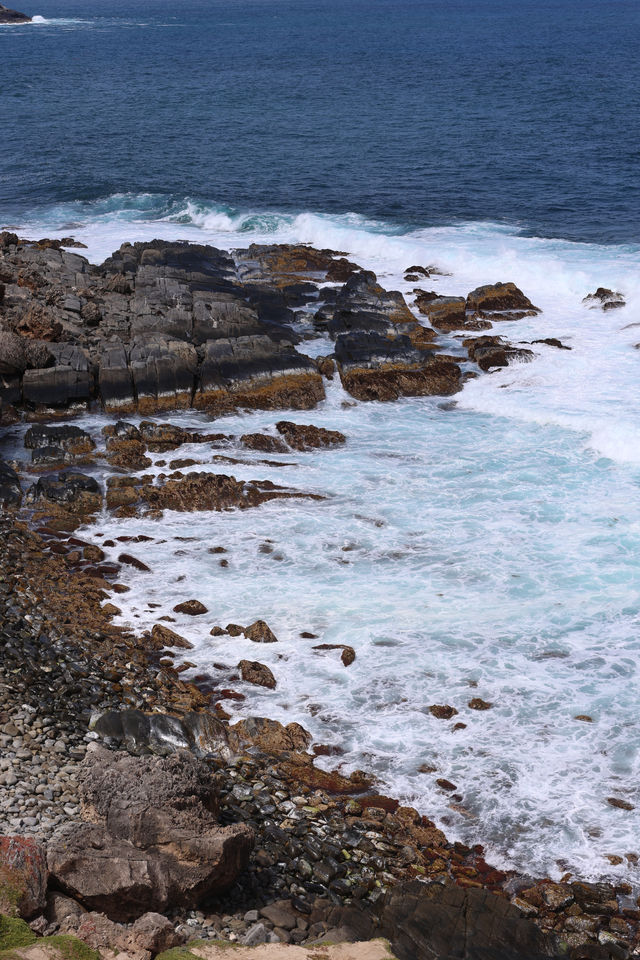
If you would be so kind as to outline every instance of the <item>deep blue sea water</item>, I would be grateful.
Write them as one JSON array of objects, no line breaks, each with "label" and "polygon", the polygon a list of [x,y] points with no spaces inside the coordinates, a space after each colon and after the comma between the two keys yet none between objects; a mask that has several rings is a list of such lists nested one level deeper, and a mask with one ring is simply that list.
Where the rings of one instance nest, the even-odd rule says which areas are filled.
[{"label": "deep blue sea water", "polygon": [[[556,336],[572,350],[537,345],[535,360],[469,381],[453,405],[432,397],[387,404],[352,404],[335,378],[312,422],[344,431],[349,441],[342,450],[300,454],[280,473],[257,462],[232,468],[244,480],[258,476],[329,495],[322,505],[266,505],[258,511],[197,515],[198,541],[186,545],[183,515],[121,521],[105,516],[82,535],[97,540],[132,532],[152,536],[144,554],[155,575],[129,574],[130,592],[116,599],[124,622],[150,628],[160,611],[170,616],[176,594],[201,597],[221,624],[266,617],[280,640],[259,653],[278,677],[277,691],[251,691],[235,710],[302,722],[318,740],[344,748],[344,764],[374,770],[384,787],[437,819],[450,837],[485,843],[492,860],[531,872],[631,879],[640,891],[640,391],[640,193],[639,188],[640,4],[635,0],[256,0],[14,0],[39,18],[33,25],[0,28],[0,223],[28,236],[77,236],[97,263],[128,239],[187,238],[231,248],[258,241],[306,241],[344,251],[413,303],[413,283],[403,280],[407,265],[437,263],[448,273],[428,281],[441,294],[462,295],[482,283],[513,279],[543,312],[495,330],[516,342]],[[175,627],[195,643],[188,657],[202,669],[256,655],[249,641],[214,638],[188,616]],[[349,668],[302,645],[300,633],[311,629],[324,641],[354,645],[358,660]],[[581,299],[600,285],[620,290],[628,303],[619,311],[588,310]],[[236,434],[273,426],[271,413],[227,417],[223,429]],[[455,704],[466,727],[457,729],[430,716],[429,703]],[[453,802],[434,782],[437,775],[455,781],[464,802]],[[209,543],[225,543],[229,565],[222,572],[207,551]],[[495,704],[480,715],[466,706],[473,694]],[[331,352],[322,338],[302,345],[311,354]],[[206,453],[194,469],[223,470]],[[635,812],[608,805],[609,796],[625,798]],[[100,438],[101,419],[93,415],[84,424]],[[177,418],[201,427],[202,416],[189,411]],[[311,414],[286,414],[307,423]]]},{"label": "deep blue sea water", "polygon": [[640,95],[640,3],[632,0],[226,0],[14,0],[49,23],[0,29],[0,221],[17,221],[52,204],[104,199],[114,194],[154,194],[153,212],[165,213],[189,198],[238,210],[353,212],[407,228],[477,220],[513,223],[533,235],[602,242],[640,241],[639,133]]}]

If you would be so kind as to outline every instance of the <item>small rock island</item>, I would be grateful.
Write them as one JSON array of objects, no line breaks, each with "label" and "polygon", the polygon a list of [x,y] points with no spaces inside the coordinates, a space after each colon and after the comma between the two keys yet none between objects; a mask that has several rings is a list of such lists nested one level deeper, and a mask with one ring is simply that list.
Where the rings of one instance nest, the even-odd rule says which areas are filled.
[{"label": "small rock island", "polygon": [[0,24],[15,24],[28,23],[32,21],[31,17],[21,12],[8,8],[1,4],[0,5]]}]

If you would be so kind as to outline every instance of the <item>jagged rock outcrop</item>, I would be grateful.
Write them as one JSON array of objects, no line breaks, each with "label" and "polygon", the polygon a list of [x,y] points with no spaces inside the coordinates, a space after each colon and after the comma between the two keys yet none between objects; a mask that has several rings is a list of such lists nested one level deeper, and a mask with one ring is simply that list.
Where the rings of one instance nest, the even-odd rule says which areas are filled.
[{"label": "jagged rock outcrop", "polygon": [[[207,245],[159,241],[123,245],[100,266],[91,266],[85,258],[64,248],[65,241],[26,242],[5,231],[0,244],[0,401],[37,411],[85,408],[96,400],[109,413],[143,413],[193,407],[214,416],[239,408],[312,410],[325,396],[324,378],[334,378],[334,356],[308,357],[300,345],[310,326],[336,341],[335,359],[343,387],[357,399],[392,400],[400,396],[452,394],[461,388],[462,378],[450,356],[438,356],[433,343],[440,334],[460,330],[482,331],[499,320],[512,320],[538,311],[514,283],[498,283],[477,288],[464,298],[417,290],[416,305],[432,325],[421,324],[398,291],[385,291],[372,272],[361,269],[339,253],[303,245],[255,245],[229,253]],[[435,271],[421,268],[421,277]]]},{"label": "jagged rock outcrop", "polygon": [[475,312],[483,316],[488,316],[493,320],[505,319],[506,320],[519,319],[525,316],[534,315],[541,312],[513,282],[497,283],[480,286],[469,293],[466,299],[466,307],[468,312]]},{"label": "jagged rock outcrop", "polygon": [[625,298],[621,293],[606,288],[598,287],[595,292],[584,297],[582,302],[591,309],[599,308],[604,311],[622,308],[627,304]]},{"label": "jagged rock outcrop", "polygon": [[73,470],[67,470],[55,475],[42,476],[27,492],[24,499],[26,504],[45,511],[58,509],[77,517],[88,517],[97,513],[102,508],[102,493],[99,483],[95,478]]},{"label": "jagged rock outcrop", "polygon": [[[6,233],[0,251],[0,275],[3,285],[0,320],[12,342],[4,349],[0,338],[0,398],[37,409],[85,404],[97,398],[108,412],[149,412],[194,406],[213,411],[244,407],[309,409],[325,396],[321,378],[313,361],[294,348],[299,338],[288,325],[294,317],[291,306],[306,302],[297,284],[279,285],[269,276],[262,284],[242,282],[234,260],[226,253],[205,245],[158,241],[124,245],[98,268],[58,246],[23,242]],[[34,339],[50,341],[47,365],[26,359],[24,343]],[[317,297],[315,284],[308,284],[310,295]],[[328,254],[324,258],[329,265],[334,259]]]},{"label": "jagged rock outcrop", "polygon": [[530,362],[534,356],[532,351],[522,347],[515,347],[500,337],[492,336],[481,336],[476,338],[465,339],[462,344],[467,350],[470,359],[478,364],[483,371],[487,371],[492,368],[508,366],[512,362]]},{"label": "jagged rock outcrop", "polygon": [[128,921],[150,911],[161,912],[177,905],[194,906],[205,898],[227,890],[247,864],[253,841],[252,829],[242,824],[221,827],[217,821],[217,800],[210,772],[189,751],[179,751],[168,757],[135,757],[98,747],[86,754],[81,787],[86,823],[65,825],[54,835],[47,848],[48,867],[55,884],[89,909],[105,913],[111,920]]},{"label": "jagged rock outcrop", "polygon": [[299,424],[288,421],[280,421],[276,423],[277,432],[285,439],[288,446],[299,451],[305,451],[321,447],[337,446],[346,443],[346,437],[341,432],[317,427],[313,425]]},{"label": "jagged rock outcrop", "polygon": [[239,481],[232,476],[207,472],[194,472],[184,475],[178,471],[167,478],[160,474],[160,483],[154,483],[152,477],[110,477],[107,482],[106,502],[109,509],[117,510],[127,509],[132,516],[139,506],[158,511],[168,509],[184,512],[203,510],[226,510],[232,508],[246,509],[258,506],[271,499],[324,499],[320,495],[293,490],[278,486],[269,481]]},{"label": "jagged rock outcrop", "polygon": [[416,305],[421,313],[427,316],[431,324],[443,334],[458,330],[478,330],[490,329],[495,321],[517,320],[540,312],[513,282],[499,283],[479,287],[469,293],[466,298],[458,296],[443,296],[431,291],[416,290]]}]

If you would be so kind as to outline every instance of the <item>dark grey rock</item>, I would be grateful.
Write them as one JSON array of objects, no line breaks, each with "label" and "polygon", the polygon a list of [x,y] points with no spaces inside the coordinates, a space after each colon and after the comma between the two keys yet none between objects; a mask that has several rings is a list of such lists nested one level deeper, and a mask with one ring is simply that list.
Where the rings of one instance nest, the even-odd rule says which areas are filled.
[{"label": "dark grey rock", "polygon": [[6,462],[0,460],[0,503],[6,507],[15,507],[19,506],[22,498],[22,493],[19,476]]}]

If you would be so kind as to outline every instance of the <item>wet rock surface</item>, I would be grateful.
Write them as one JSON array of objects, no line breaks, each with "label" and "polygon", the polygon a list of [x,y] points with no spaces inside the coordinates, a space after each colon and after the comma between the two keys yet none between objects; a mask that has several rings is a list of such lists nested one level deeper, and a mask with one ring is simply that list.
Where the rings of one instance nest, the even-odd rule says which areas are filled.
[{"label": "wet rock surface", "polygon": [[[123,246],[99,267],[60,247],[28,243],[6,234],[0,255],[4,288],[0,312],[4,340],[0,340],[0,369],[5,376],[1,391],[4,400],[22,403],[33,410],[72,407],[98,400],[106,411],[147,413],[193,406],[219,413],[244,405],[265,409],[291,407],[309,410],[325,397],[322,379],[313,361],[295,348],[299,337],[289,323],[295,320],[294,308],[317,296],[316,284],[300,281],[314,266],[289,251],[289,266],[298,281],[283,285],[271,275],[258,282],[242,256],[236,261],[215,247],[159,241]],[[46,340],[50,346],[39,363],[32,344]],[[323,280],[334,258],[328,253],[323,258]]]},{"label": "wet rock surface", "polygon": [[[417,289],[416,307],[432,325],[421,324],[400,292],[384,290],[375,275],[346,260],[342,254],[301,245],[256,245],[229,253],[210,246],[160,241],[124,245],[98,267],[53,241],[31,242],[3,233],[0,258],[5,293],[0,305],[0,400],[21,406],[32,415],[84,409],[96,401],[106,412],[147,414],[193,407],[217,416],[235,409],[312,409],[325,397],[324,378],[333,379],[334,359],[330,354],[317,360],[305,355],[302,342],[310,327],[335,341],[335,361],[344,388],[358,400],[392,400],[401,396],[450,395],[462,387],[458,365],[437,351],[438,336],[457,330],[483,331],[500,320],[513,320],[540,312],[513,282],[481,286],[463,298]],[[112,457],[133,457],[132,447],[113,443]],[[408,275],[423,279],[439,272],[428,266]]]},{"label": "wet rock surface", "polygon": [[467,349],[470,359],[477,363],[481,370],[488,371],[492,368],[508,366],[511,362],[530,362],[533,358],[533,352],[525,348],[515,347],[500,337],[494,336],[482,336],[464,340],[463,344]]},{"label": "wet rock surface", "polygon": [[595,292],[584,297],[582,302],[591,309],[598,308],[604,311],[615,309],[619,309],[625,306],[626,302],[623,294],[603,287],[598,287]]}]

